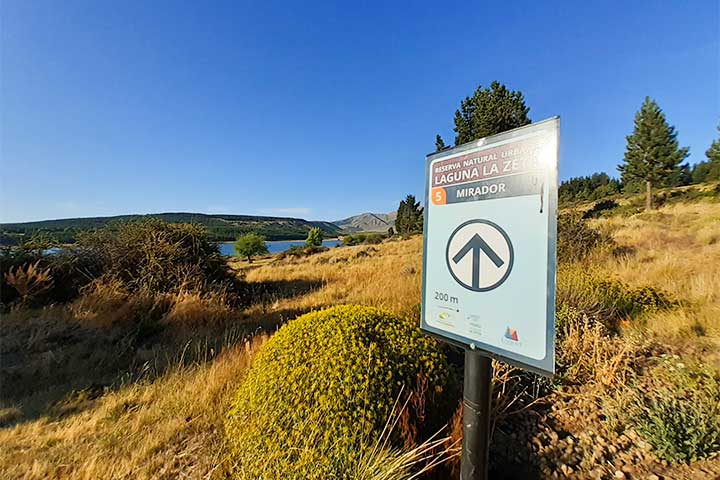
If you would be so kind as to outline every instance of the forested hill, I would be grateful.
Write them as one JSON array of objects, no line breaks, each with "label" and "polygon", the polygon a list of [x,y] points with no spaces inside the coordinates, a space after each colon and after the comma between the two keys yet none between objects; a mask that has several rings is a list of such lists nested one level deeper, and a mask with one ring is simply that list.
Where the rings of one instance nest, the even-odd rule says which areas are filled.
[{"label": "forested hill", "polygon": [[314,221],[294,218],[236,215],[189,213],[162,213],[158,214],[62,219],[20,223],[0,224],[0,243],[11,244],[24,237],[28,237],[37,232],[45,232],[61,243],[72,243],[77,232],[101,227],[114,223],[137,220],[149,217],[158,218],[171,223],[194,223],[204,225],[209,231],[212,239],[216,241],[230,241],[235,239],[238,235],[252,231],[261,234],[268,240],[294,240],[306,238],[308,231],[314,226],[322,229],[326,237],[333,237],[340,234],[340,228],[330,222]]}]

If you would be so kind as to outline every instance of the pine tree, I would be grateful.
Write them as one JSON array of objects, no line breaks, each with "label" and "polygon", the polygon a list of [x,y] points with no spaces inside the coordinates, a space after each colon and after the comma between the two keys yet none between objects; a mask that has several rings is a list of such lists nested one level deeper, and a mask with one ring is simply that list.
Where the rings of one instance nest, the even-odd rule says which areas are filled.
[{"label": "pine tree", "polygon": [[528,116],[529,109],[525,104],[523,94],[518,91],[511,91],[497,81],[493,81],[488,89],[479,85],[472,97],[467,97],[461,101],[460,109],[456,110],[454,119],[456,136],[455,145],[466,143],[484,137],[529,124],[531,121]]},{"label": "pine tree", "polygon": [[623,164],[618,166],[623,184],[631,183],[635,180],[645,181],[646,193],[646,209],[654,209],[652,188],[672,179],[674,175],[678,175],[681,162],[688,156],[688,147],[679,148],[675,128],[667,123],[665,116],[656,102],[647,97],[635,117],[633,133],[626,137],[627,145]]},{"label": "pine tree", "polygon": [[396,232],[401,235],[408,235],[422,231],[422,225],[423,209],[413,195],[408,195],[405,200],[401,201],[398,208],[395,224]]},{"label": "pine tree", "polygon": [[[720,138],[715,140],[714,140],[709,148],[705,153],[709,163],[708,168],[708,172],[705,180],[720,180]],[[720,126],[717,127],[719,134],[720,132]]]},{"label": "pine tree", "polygon": [[436,148],[436,152],[440,152],[446,148],[445,144],[441,136],[438,134],[436,137],[435,144]]}]

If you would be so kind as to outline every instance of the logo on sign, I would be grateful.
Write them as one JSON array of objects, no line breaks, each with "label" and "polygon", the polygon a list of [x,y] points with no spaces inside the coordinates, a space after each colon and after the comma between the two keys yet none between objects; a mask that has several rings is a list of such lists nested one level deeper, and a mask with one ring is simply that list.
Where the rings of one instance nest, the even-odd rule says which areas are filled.
[{"label": "logo on sign", "polygon": [[462,286],[467,289],[478,292],[493,290],[502,284],[508,277],[512,269],[514,257],[513,247],[509,237],[505,231],[496,224],[487,220],[476,219],[463,223],[451,234],[447,244],[446,255],[447,266],[453,278]]},{"label": "logo on sign", "polygon": [[515,342],[519,340],[517,332],[518,331],[507,326],[504,337]]}]

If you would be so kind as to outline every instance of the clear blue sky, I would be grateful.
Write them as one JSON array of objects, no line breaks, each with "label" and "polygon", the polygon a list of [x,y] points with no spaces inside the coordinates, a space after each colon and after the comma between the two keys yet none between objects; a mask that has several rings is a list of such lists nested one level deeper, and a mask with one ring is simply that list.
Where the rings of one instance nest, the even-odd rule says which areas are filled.
[{"label": "clear blue sky", "polygon": [[173,211],[283,215],[332,220],[366,211],[389,212],[406,193],[422,194],[424,155],[433,150],[436,132],[452,143],[453,113],[464,96],[495,79],[524,92],[532,120],[561,115],[561,178],[605,171],[615,175],[635,113],[646,94],[656,99],[691,151],[690,163],[702,161],[720,120],[720,30],[718,1],[546,2],[275,2],[47,1],[3,0],[1,4],[1,221]]}]

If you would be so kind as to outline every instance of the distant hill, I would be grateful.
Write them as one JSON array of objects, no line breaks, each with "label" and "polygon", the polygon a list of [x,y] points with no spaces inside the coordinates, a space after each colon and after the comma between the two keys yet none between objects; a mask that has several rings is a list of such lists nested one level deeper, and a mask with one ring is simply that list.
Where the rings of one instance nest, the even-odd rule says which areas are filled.
[{"label": "distant hill", "polygon": [[346,232],[386,232],[390,227],[394,228],[396,216],[396,211],[389,213],[364,213],[333,222],[337,226]]},{"label": "distant hill", "polygon": [[326,237],[335,237],[341,233],[340,228],[332,223],[320,221],[311,221],[295,218],[257,216],[189,213],[162,213],[144,215],[127,215],[107,217],[75,218],[19,223],[0,224],[0,243],[11,244],[24,237],[29,236],[36,232],[46,232],[59,241],[65,243],[73,243],[75,234],[79,231],[100,228],[113,223],[137,220],[148,217],[159,218],[171,223],[195,223],[204,225],[209,231],[212,241],[232,241],[241,233],[256,232],[264,236],[269,240],[297,240],[306,238],[308,231],[314,227],[320,227]]}]

